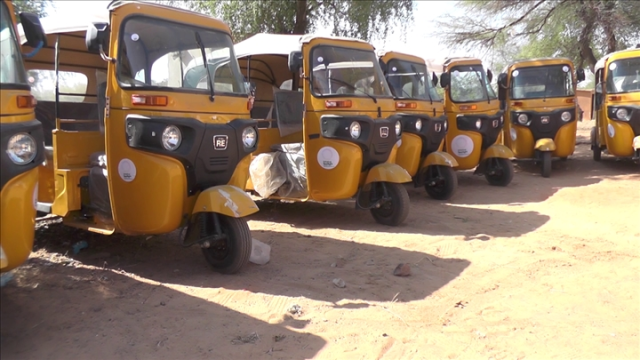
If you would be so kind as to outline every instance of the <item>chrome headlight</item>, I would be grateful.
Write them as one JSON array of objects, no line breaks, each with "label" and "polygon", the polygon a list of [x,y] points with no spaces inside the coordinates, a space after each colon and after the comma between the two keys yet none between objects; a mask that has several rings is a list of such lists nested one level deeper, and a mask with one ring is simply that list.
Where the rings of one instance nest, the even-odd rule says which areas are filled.
[{"label": "chrome headlight", "polygon": [[418,119],[415,124],[415,127],[417,131],[421,131],[422,127],[423,123],[422,125],[422,120]]},{"label": "chrome headlight", "polygon": [[623,108],[618,108],[615,113],[616,117],[620,120],[627,121],[629,120],[628,115],[629,115],[627,109]]},{"label": "chrome headlight", "polygon": [[168,125],[164,130],[162,134],[162,144],[165,149],[171,151],[178,149],[181,143],[181,132],[178,127],[172,125]]},{"label": "chrome headlight", "polygon": [[444,127],[445,133],[448,129],[448,120],[445,120],[444,123]]},{"label": "chrome headlight", "polygon": [[567,122],[570,120],[571,120],[571,113],[567,111],[566,111],[562,113],[561,116],[562,121]]},{"label": "chrome headlight", "polygon": [[242,140],[245,147],[250,148],[254,147],[256,143],[257,138],[257,134],[255,129],[252,127],[248,127],[243,130],[242,135]]},{"label": "chrome headlight", "polygon": [[401,134],[401,122],[399,121],[397,121],[395,125],[395,131],[397,136],[400,136]]},{"label": "chrome headlight", "polygon": [[476,128],[479,130],[480,130],[482,126],[482,122],[481,119],[477,119],[476,123],[475,124]]},{"label": "chrome headlight", "polygon": [[350,134],[353,139],[358,139],[361,134],[361,126],[357,121],[353,121],[355,122],[352,122],[349,128]]},{"label": "chrome headlight", "polygon": [[525,125],[528,121],[528,116],[525,114],[519,114],[517,118],[518,123]]},{"label": "chrome headlight", "polygon": [[19,133],[14,135],[9,139],[7,149],[6,151],[12,162],[18,165],[24,165],[30,163],[35,159],[37,152],[37,146],[34,138],[30,135],[26,133]]}]

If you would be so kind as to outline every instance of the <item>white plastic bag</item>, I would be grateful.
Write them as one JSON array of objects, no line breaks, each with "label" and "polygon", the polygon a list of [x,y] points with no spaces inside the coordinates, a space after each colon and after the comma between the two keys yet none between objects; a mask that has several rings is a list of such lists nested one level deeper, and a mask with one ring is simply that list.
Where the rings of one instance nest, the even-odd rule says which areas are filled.
[{"label": "white plastic bag", "polygon": [[270,260],[270,250],[271,250],[270,246],[256,239],[252,239],[252,250],[249,261],[255,264],[262,265],[267,264]]},{"label": "white plastic bag", "polygon": [[262,198],[266,198],[275,193],[286,180],[286,172],[277,158],[278,153],[265,153],[257,155],[252,161],[249,168],[250,176],[254,189]]}]

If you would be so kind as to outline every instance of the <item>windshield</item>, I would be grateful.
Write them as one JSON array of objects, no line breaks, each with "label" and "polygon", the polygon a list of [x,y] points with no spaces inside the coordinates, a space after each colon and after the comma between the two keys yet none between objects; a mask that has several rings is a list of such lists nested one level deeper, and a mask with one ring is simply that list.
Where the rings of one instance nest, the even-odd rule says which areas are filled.
[{"label": "windshield", "polygon": [[572,73],[569,65],[562,65],[542,66],[538,67],[515,69],[511,74],[511,99],[528,99],[558,97],[566,97],[575,95]]},{"label": "windshield", "polygon": [[400,99],[408,99],[441,101],[440,96],[434,87],[428,74],[426,65],[424,64],[394,59],[388,62],[387,81],[395,98]]},{"label": "windshield", "polygon": [[490,99],[498,99],[493,89],[487,80],[485,71],[481,65],[466,65],[464,66],[457,66],[452,69],[451,74],[450,94],[452,101],[459,103],[487,101],[487,93]]},{"label": "windshield", "polygon": [[208,66],[213,80],[215,93],[239,94],[246,96],[247,90],[244,84],[234,52],[231,37],[223,32],[138,16],[127,20],[125,24],[117,64],[118,79],[122,87],[162,88],[172,90],[187,90],[208,92],[210,86],[200,46],[196,38],[196,33],[199,33],[204,48]]},{"label": "windshield", "polygon": [[640,91],[640,58],[630,58],[611,62],[608,67],[606,85],[607,93],[614,94],[636,92]]},{"label": "windshield", "polygon": [[324,46],[318,46],[311,51],[312,65],[311,83],[313,95],[324,96],[348,94],[352,96],[366,96],[365,94],[376,96],[392,96],[382,73],[377,57],[373,51],[352,49],[340,47]]},{"label": "windshield", "polygon": [[22,61],[22,57],[18,45],[14,27],[12,23],[10,14],[7,7],[3,1],[0,5],[0,56],[1,60],[0,65],[0,83],[5,84],[15,84],[28,86],[26,75]]}]

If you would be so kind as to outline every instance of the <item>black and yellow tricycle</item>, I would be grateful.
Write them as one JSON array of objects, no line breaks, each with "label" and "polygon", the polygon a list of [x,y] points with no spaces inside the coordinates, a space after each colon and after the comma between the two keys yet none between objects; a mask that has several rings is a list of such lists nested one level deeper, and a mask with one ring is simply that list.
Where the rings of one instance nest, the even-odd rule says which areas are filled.
[{"label": "black and yellow tricycle", "polygon": [[[2,149],[0,156],[0,272],[10,271],[25,262],[33,248],[36,212],[35,204],[38,190],[38,167],[44,160],[43,126],[35,117],[34,109],[36,102],[31,93],[23,62],[14,13],[13,3],[3,0],[0,4],[0,145]],[[19,15],[26,40],[35,50],[24,57],[31,56],[46,44],[45,36],[37,15],[23,12]]]},{"label": "black and yellow tricycle", "polygon": [[41,168],[41,183],[49,185],[38,194],[38,210],[63,217],[64,224],[107,235],[117,232],[128,235],[163,234],[182,228],[183,246],[198,245],[213,268],[222,273],[237,273],[248,261],[252,247],[251,233],[244,217],[259,211],[256,205],[244,189],[248,176],[250,156],[258,144],[257,123],[249,118],[247,85],[243,80],[235,57],[229,27],[219,20],[193,12],[148,3],[127,1],[110,3],[106,20],[83,24],[81,18],[75,29],[71,19],[50,20],[45,28],[50,46],[43,49],[26,64],[35,81],[44,81],[51,72],[56,80],[53,89],[53,101],[39,101],[38,105],[45,129],[51,129],[47,164]]},{"label": "black and yellow tricycle", "polygon": [[250,114],[259,121],[260,143],[252,161],[247,189],[263,198],[293,201],[320,201],[355,199],[356,209],[368,209],[378,223],[393,226],[401,224],[409,213],[409,196],[402,183],[411,182],[411,176],[395,162],[402,131],[401,121],[390,118],[395,111],[393,98],[372,45],[355,39],[314,36],[258,34],[235,45],[240,66],[247,79],[255,88],[255,102]]},{"label": "black and yellow tricycle", "polygon": [[595,77],[596,81],[595,92],[592,101],[592,112],[596,121],[596,126],[591,129],[591,146],[594,160],[601,161],[601,152],[605,151],[609,154],[618,157],[630,158],[640,165],[640,47],[610,53],[597,62],[595,68]]},{"label": "black and yellow tricycle", "polygon": [[396,163],[404,168],[412,176],[414,187],[423,186],[430,197],[439,200],[447,200],[454,194],[458,183],[454,167],[459,165],[453,156],[443,151],[444,141],[448,126],[443,101],[436,89],[438,78],[434,72],[430,78],[424,59],[408,54],[392,51],[382,51],[378,53],[384,73],[395,100],[395,108],[397,112],[393,117],[401,121],[403,134],[401,143],[396,157]]},{"label": "black and yellow tricycle", "polygon": [[513,152],[517,160],[531,159],[541,164],[541,176],[550,177],[553,157],[565,160],[575,152],[577,121],[581,120],[576,97],[576,84],[585,79],[584,69],[574,70],[574,62],[565,58],[542,58],[518,61],[508,65],[498,77],[498,96],[504,111],[505,125],[503,131],[504,142]]},{"label": "black and yellow tricycle", "polygon": [[507,186],[512,180],[514,173],[514,168],[511,160],[514,156],[513,152],[503,144],[502,131],[504,124],[503,112],[500,108],[497,96],[491,85],[493,75],[491,71],[485,68],[479,58],[446,58],[443,67],[443,71],[440,77],[440,86],[445,89],[444,96],[444,105],[449,126],[445,142],[445,151],[453,156],[458,163],[456,170],[466,170],[475,168],[474,175],[484,175],[490,185],[499,186]]}]

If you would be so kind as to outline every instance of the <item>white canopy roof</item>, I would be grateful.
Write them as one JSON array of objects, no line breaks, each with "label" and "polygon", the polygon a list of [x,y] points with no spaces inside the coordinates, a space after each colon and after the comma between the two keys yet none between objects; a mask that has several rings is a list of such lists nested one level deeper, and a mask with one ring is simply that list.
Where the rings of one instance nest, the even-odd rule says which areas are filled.
[{"label": "white canopy roof", "polygon": [[275,34],[259,33],[236,44],[234,48],[237,59],[251,55],[283,55],[288,56],[292,51],[301,50],[302,43],[307,43],[316,38],[321,38],[348,41],[355,41],[367,44],[369,43],[357,39],[331,36],[322,36],[310,34],[306,35]]}]

